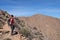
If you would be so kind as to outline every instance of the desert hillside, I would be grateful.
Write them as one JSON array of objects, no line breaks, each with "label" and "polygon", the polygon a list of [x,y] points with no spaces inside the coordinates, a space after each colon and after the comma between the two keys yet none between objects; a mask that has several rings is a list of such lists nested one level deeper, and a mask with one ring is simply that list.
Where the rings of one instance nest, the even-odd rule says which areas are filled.
[{"label": "desert hillside", "polygon": [[[15,30],[17,33],[17,34],[12,36],[11,34],[10,36],[10,30],[11,30],[9,26],[8,28],[7,19],[9,18],[9,14],[7,12],[0,10],[0,39],[3,40],[60,40],[60,30],[59,32],[60,28],[60,19],[52,17],[39,14],[34,15],[29,17],[15,17],[15,26],[16,26]],[[22,35],[22,36],[21,37],[21,35]]]},{"label": "desert hillside", "polygon": [[45,37],[45,40],[60,40],[60,30],[59,32],[60,28],[60,20],[57,18],[55,18],[43,15],[37,14],[35,15],[34,15],[30,17],[25,18],[24,17],[20,18],[21,20],[23,18],[23,19],[26,23],[27,27],[31,27],[32,28],[36,27],[39,32],[40,30]]}]

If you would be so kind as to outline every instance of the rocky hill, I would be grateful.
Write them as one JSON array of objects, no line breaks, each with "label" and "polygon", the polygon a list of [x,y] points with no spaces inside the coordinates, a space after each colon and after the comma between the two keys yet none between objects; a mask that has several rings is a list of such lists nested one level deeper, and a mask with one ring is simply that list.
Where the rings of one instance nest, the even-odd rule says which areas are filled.
[{"label": "rocky hill", "polygon": [[[37,14],[35,15],[34,15],[30,17],[25,18],[25,20],[23,17],[23,19],[26,23],[27,27],[35,28],[36,27],[38,31],[41,31],[44,36],[44,40],[60,40],[60,30],[59,32],[60,28],[60,20],[57,18],[55,18],[43,15]],[[20,19],[21,19],[21,18],[20,17]]]},{"label": "rocky hill", "polygon": [[15,30],[17,33],[17,34],[13,36],[11,35],[10,34],[10,27],[8,27],[7,20],[9,18],[9,14],[7,12],[0,10],[0,39],[3,40],[60,40],[60,30],[59,32],[60,28],[60,19],[52,17],[39,14],[34,15],[29,17],[15,17],[15,28],[16,26]]}]

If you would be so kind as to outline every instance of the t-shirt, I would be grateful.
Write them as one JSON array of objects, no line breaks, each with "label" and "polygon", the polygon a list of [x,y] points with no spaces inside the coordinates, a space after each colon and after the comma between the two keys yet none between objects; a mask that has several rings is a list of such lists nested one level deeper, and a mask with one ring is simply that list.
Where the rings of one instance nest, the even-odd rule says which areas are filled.
[{"label": "t-shirt", "polygon": [[10,18],[9,21],[12,26],[14,23],[14,18]]}]

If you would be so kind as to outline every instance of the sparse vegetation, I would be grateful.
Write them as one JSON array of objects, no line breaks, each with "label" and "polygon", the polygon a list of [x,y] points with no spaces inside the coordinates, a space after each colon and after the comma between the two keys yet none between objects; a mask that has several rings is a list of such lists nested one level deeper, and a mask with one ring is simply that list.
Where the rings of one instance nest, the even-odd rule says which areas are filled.
[{"label": "sparse vegetation", "polygon": [[[29,27],[27,28],[24,21],[23,20],[20,20],[16,18],[16,19],[18,23],[22,29],[20,29],[20,34],[22,34],[24,36],[30,39],[29,40],[31,40],[36,37],[37,39],[39,39],[39,40],[43,40],[44,37],[42,37],[43,36],[42,33],[36,32],[34,30],[37,30],[37,28],[36,27],[34,27],[32,29],[31,28],[29,29]],[[32,32],[33,31],[33,32]]]},{"label": "sparse vegetation", "polygon": [[20,22],[21,27],[24,27],[25,25],[25,23],[22,19]]},{"label": "sparse vegetation", "polygon": [[15,18],[18,24],[22,26],[20,27],[24,27],[25,25],[24,21],[22,20],[17,19],[19,18]]},{"label": "sparse vegetation", "polygon": [[21,31],[22,34],[26,37],[27,37],[31,35],[28,29],[27,28],[23,28]]},{"label": "sparse vegetation", "polygon": [[37,28],[35,27],[32,28],[35,30],[37,30]]}]

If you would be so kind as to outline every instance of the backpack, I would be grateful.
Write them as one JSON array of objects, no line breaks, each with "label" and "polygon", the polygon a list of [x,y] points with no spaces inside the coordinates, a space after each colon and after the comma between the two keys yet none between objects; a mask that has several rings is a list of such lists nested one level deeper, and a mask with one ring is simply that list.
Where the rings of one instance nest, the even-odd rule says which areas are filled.
[{"label": "backpack", "polygon": [[9,20],[8,18],[8,23],[9,25],[13,25],[14,23],[14,18],[10,18]]}]

